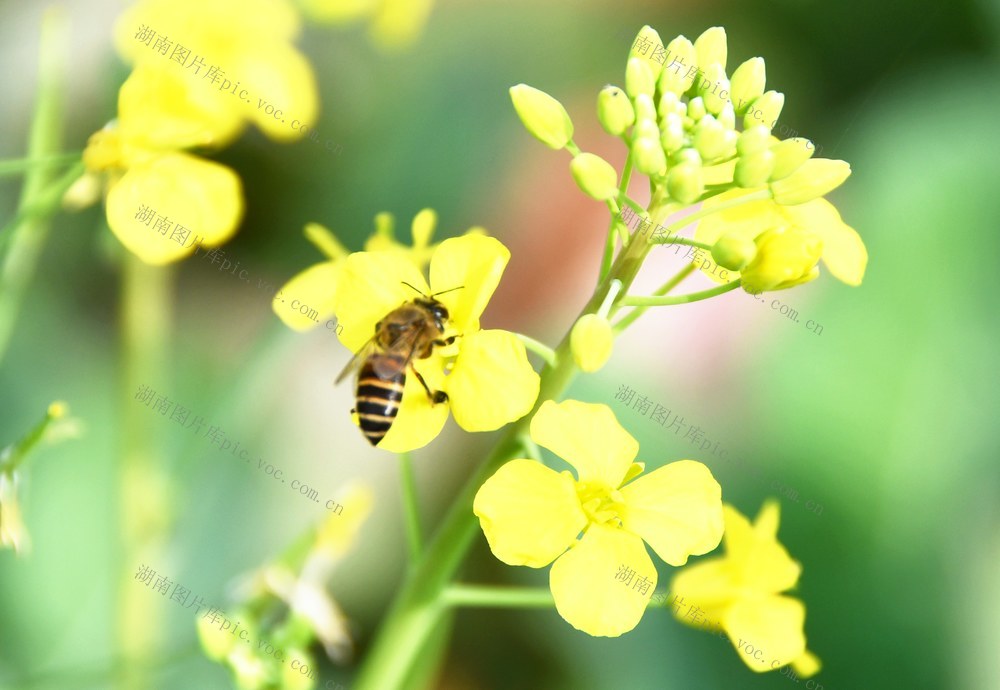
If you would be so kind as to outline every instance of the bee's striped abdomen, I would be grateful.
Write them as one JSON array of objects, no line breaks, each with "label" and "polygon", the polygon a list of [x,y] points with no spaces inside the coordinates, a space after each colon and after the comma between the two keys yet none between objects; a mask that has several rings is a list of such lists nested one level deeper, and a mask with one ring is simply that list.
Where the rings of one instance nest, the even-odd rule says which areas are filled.
[{"label": "bee's striped abdomen", "polygon": [[[361,430],[372,445],[377,445],[388,431],[398,412],[403,394],[405,381],[405,359],[397,355],[381,354],[368,359],[363,365],[358,376],[356,399],[356,409]],[[374,364],[377,358],[385,358],[393,360],[393,364],[398,364],[398,372],[388,376],[381,376],[376,372]],[[382,366],[383,371],[388,367]]]}]

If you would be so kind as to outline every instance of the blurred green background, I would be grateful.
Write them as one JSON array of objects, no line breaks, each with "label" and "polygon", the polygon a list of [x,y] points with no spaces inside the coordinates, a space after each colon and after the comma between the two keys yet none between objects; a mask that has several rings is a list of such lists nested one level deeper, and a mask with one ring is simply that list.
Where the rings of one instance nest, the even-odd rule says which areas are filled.
[{"label": "blurred green background", "polygon": [[[392,211],[405,238],[413,214],[427,206],[439,213],[438,239],[481,224],[510,247],[514,256],[483,324],[526,333],[554,345],[590,292],[606,225],[605,210],[576,191],[565,155],[547,150],[523,131],[506,90],[523,81],[559,97],[575,120],[578,143],[621,166],[625,152],[595,124],[596,91],[606,83],[623,83],[625,54],[638,28],[649,22],[665,39],[722,24],[728,32],[730,67],[758,54],[767,60],[768,85],[787,94],[781,120],[853,167],[853,176],[831,198],[868,246],[870,261],[863,287],[851,289],[827,276],[779,297],[824,328],[819,336],[742,294],[651,312],[618,343],[611,365],[574,383],[570,396],[611,405],[653,466],[690,456],[710,464],[731,504],[753,515],[766,497],[783,494],[780,539],[804,567],[797,594],[807,603],[806,634],[824,667],[811,688],[1000,688],[1000,473],[996,280],[985,262],[1000,250],[1000,137],[997,133],[1000,8],[996,2],[641,2],[444,2],[437,3],[422,37],[404,52],[381,53],[359,28],[307,27],[300,44],[320,80],[323,136],[343,144],[338,156],[309,141],[281,146],[252,131],[216,157],[241,174],[247,201],[246,221],[224,251],[264,282],[277,286],[321,258],[301,234],[306,221],[322,222],[356,251],[379,211]],[[84,433],[33,455],[23,505],[34,548],[26,558],[0,550],[0,689],[109,688],[122,657],[114,636],[116,590],[140,565],[122,561],[118,540],[118,458],[123,410],[135,404],[121,374],[119,249],[98,207],[57,216],[9,350],[0,364],[0,447],[23,434],[55,399],[66,400]],[[351,387],[331,384],[349,356],[330,331],[293,334],[271,313],[270,295],[219,270],[198,255],[179,268],[168,365],[151,385],[330,498],[358,480],[376,487],[375,510],[330,588],[353,622],[360,655],[398,583],[406,554],[395,460],[370,448],[350,422]],[[749,672],[729,644],[649,610],[636,630],[618,639],[594,639],[574,630],[553,612],[470,609],[457,616],[452,644],[436,688],[791,688],[794,679]],[[164,561],[149,565],[219,606],[233,577],[268,560],[324,512],[158,416],[149,426],[177,488]],[[118,2],[65,3],[72,23],[64,149],[77,151],[114,113],[117,88],[128,72],[109,43]],[[5,71],[0,158],[22,157],[36,84],[39,19],[44,3],[0,3],[0,61]],[[425,521],[432,526],[496,434],[468,436],[449,423],[444,435],[415,456]],[[152,666],[156,688],[229,687],[228,673],[201,654],[190,614],[178,605],[159,601],[167,628],[153,632],[161,654]],[[721,464],[613,399],[622,384],[671,409],[755,467],[762,479]],[[469,582],[547,584],[547,572],[510,568],[493,559],[480,535],[463,577]],[[12,218],[19,187],[17,177],[0,179],[0,219]],[[321,677],[350,684],[351,669],[323,665]],[[658,273],[679,264],[665,253],[647,268]],[[660,590],[671,570],[660,563]]]}]

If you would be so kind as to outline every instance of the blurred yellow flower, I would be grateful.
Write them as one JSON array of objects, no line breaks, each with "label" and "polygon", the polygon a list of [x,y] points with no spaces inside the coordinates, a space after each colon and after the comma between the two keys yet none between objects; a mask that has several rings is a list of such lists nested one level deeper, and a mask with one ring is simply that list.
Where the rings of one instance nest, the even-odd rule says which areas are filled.
[{"label": "blurred yellow flower", "polygon": [[[769,199],[754,201],[716,212],[699,221],[694,239],[712,245],[726,235],[731,242],[735,237],[757,242],[757,255],[744,270],[747,275],[745,289],[755,292],[780,289],[801,283],[803,278],[813,279],[812,268],[820,259],[834,277],[849,285],[861,285],[867,263],[867,251],[858,233],[843,221],[836,209],[830,202],[820,198],[794,206],[783,206]],[[703,272],[717,282],[727,282],[740,275],[737,271],[718,270],[709,252],[698,250],[695,260],[701,264]],[[731,190],[706,201],[703,208],[709,209],[748,194],[748,190]],[[788,252],[794,237],[800,250]]]},{"label": "blurred yellow flower", "polygon": [[288,0],[142,0],[125,10],[115,26],[115,43],[121,55],[143,72],[151,103],[138,103],[148,122],[156,122],[160,131],[188,131],[194,126],[206,145],[220,146],[235,138],[249,121],[254,123],[270,138],[281,141],[294,141],[302,136],[301,128],[290,126],[294,120],[311,129],[318,115],[318,92],[312,68],[293,43],[301,28],[297,11]]},{"label": "blurred yellow flower", "polygon": [[819,671],[819,660],[807,650],[804,632],[805,606],[800,600],[779,594],[796,586],[802,567],[792,559],[776,537],[779,521],[779,504],[773,500],[764,504],[754,524],[728,504],[723,507],[725,519],[725,555],[687,566],[674,576],[670,589],[687,606],[700,608],[707,620],[701,621],[679,613],[681,607],[675,608],[675,616],[683,622],[696,627],[721,626],[746,665],[755,672],[767,672],[791,663],[800,676],[805,677]]},{"label": "blurred yellow flower", "polygon": [[317,22],[332,24],[342,24],[370,18],[369,34],[375,43],[383,49],[398,49],[411,45],[421,34],[433,7],[433,0],[300,0],[300,5],[307,16]]},{"label": "blurred yellow flower", "polygon": [[22,518],[17,489],[17,475],[0,472],[0,548],[11,548],[16,553],[24,553],[30,548],[30,540],[28,532]]},{"label": "blurred yellow flower", "polygon": [[419,296],[414,289],[426,295],[442,293],[438,299],[449,311],[448,335],[459,336],[451,346],[435,348],[429,357],[411,361],[431,389],[448,394],[447,402],[432,404],[416,376],[407,376],[399,413],[378,447],[394,452],[403,452],[424,446],[440,433],[450,410],[458,424],[467,431],[492,431],[529,413],[539,390],[539,377],[529,364],[524,346],[514,334],[501,330],[480,330],[479,319],[498,283],[511,254],[497,239],[476,234],[443,240],[430,258],[429,284],[411,257],[396,251],[357,252],[347,257],[339,271],[333,294],[334,310],[343,329],[337,336],[354,353],[371,339],[380,320],[395,309]]},{"label": "blurred yellow flower", "polygon": [[682,566],[690,555],[706,554],[717,546],[723,534],[721,488],[705,465],[691,460],[675,461],[633,481],[643,470],[643,463],[634,463],[639,444],[619,424],[609,407],[570,400],[560,403],[545,401],[530,423],[531,437],[576,468],[576,478],[568,471],[558,473],[535,460],[515,459],[502,466],[478,491],[473,506],[494,556],[507,564],[541,568],[551,563],[550,584],[558,613],[575,628],[594,636],[618,636],[634,628],[641,619],[657,580],[657,571],[644,546],[645,541],[667,564]]}]

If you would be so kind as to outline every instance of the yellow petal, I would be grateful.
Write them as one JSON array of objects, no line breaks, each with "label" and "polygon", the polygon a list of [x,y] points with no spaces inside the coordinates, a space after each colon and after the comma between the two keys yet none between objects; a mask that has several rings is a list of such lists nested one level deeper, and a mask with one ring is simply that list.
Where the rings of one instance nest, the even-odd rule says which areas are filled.
[{"label": "yellow petal", "polygon": [[772,540],[776,539],[778,529],[780,522],[780,503],[774,499],[768,499],[763,504],[754,522],[754,529],[759,537]]},{"label": "yellow petal", "polygon": [[593,636],[615,637],[631,630],[637,625],[656,586],[657,572],[640,538],[622,530],[599,525],[591,525],[582,540],[553,564],[550,573],[550,585],[558,613],[575,628]]},{"label": "yellow petal", "polygon": [[[405,452],[426,446],[439,434],[447,419],[449,408],[448,403],[433,404],[429,399],[426,391],[412,372],[407,372],[402,401],[397,416],[389,430],[379,443],[378,448],[397,453]],[[413,364],[421,374],[432,391],[441,389],[444,377],[442,370],[442,361],[440,357],[434,356],[427,359],[414,360]]]},{"label": "yellow petal", "polygon": [[120,89],[118,103],[119,125],[123,139],[131,145],[153,149],[171,149],[204,146],[220,147],[236,138],[245,126],[243,110],[234,97],[210,88],[208,81],[189,78],[178,64],[171,64],[164,59],[163,63],[145,63],[136,67]]},{"label": "yellow petal", "polygon": [[[673,608],[673,613],[678,620],[690,625],[715,623],[719,624],[729,606],[743,595],[737,569],[726,558],[712,558],[685,566],[676,573],[668,589],[677,599]],[[698,606],[704,613],[704,617],[700,619],[690,612],[692,606]]]},{"label": "yellow petal", "polygon": [[352,254],[345,260],[335,289],[334,310],[343,329],[339,334],[341,342],[353,352],[357,351],[375,335],[375,325],[393,310],[420,295],[402,283],[408,283],[425,294],[430,291],[425,280],[413,263],[398,255],[386,252],[358,252]]},{"label": "yellow petal", "polygon": [[567,474],[556,472],[533,460],[517,459],[506,463],[482,485],[475,497],[473,508],[494,555],[500,560],[510,565],[524,565],[535,568],[543,567],[549,564],[569,547],[588,521],[579,504],[573,479]]},{"label": "yellow petal", "polygon": [[347,22],[361,18],[370,13],[376,5],[375,0],[301,0],[302,11],[316,21],[334,24]]},{"label": "yellow petal", "polygon": [[[745,204],[711,214],[698,222],[694,236],[695,240],[712,245],[724,235],[729,235],[751,241],[766,230],[788,224],[788,220],[782,215],[778,206],[768,199]],[[721,268],[713,259],[710,252],[699,250],[694,252],[696,262],[704,274],[714,281],[720,283],[729,282],[740,276],[739,272]],[[736,189],[724,193],[704,203],[703,209],[708,209],[737,198],[755,190]]]},{"label": "yellow petal", "polygon": [[814,675],[820,671],[822,667],[821,659],[807,649],[802,654],[791,662],[793,669],[798,676],[802,678],[808,678]]},{"label": "yellow petal", "polygon": [[759,531],[754,528],[746,518],[731,506],[725,505],[723,509],[725,524],[725,535],[724,540],[727,557],[738,570],[741,583],[749,590],[763,594],[772,594],[784,591],[795,585],[801,573],[801,566],[791,558],[786,549],[772,536],[767,536],[765,526]]},{"label": "yellow petal", "polygon": [[302,127],[312,128],[316,123],[319,110],[318,94],[315,77],[308,60],[291,45],[273,44],[267,50],[242,53],[240,62],[234,66],[243,81],[253,85],[253,89],[241,103],[237,95],[228,95],[234,103],[239,103],[247,114],[267,136],[275,140],[284,142],[297,140],[303,136]]},{"label": "yellow petal", "polygon": [[479,318],[486,307],[498,284],[510,256],[509,250],[495,238],[479,235],[465,235],[443,241],[435,251],[430,264],[430,284],[435,292],[453,290],[437,297],[448,309],[450,317],[458,333],[466,333],[479,329]]},{"label": "yellow petal", "polygon": [[530,432],[535,442],[547,448],[577,469],[579,482],[598,482],[612,490],[618,488],[638,452],[639,443],[621,427],[610,408],[601,404],[592,404],[571,400],[557,403],[550,400],[544,402],[531,421]]},{"label": "yellow petal", "polygon": [[824,199],[818,199],[796,206],[785,207],[785,213],[799,226],[819,235],[823,242],[822,261],[834,277],[849,285],[856,286],[861,284],[866,268],[868,257],[865,245],[856,231],[843,222],[840,215],[832,204]]},{"label": "yellow petal", "polygon": [[713,550],[720,542],[724,528],[721,498],[721,488],[707,467],[701,463],[689,460],[683,460],[671,463],[637,479],[621,489],[625,504],[621,512],[624,528],[642,537],[664,561],[674,566],[684,565],[690,555],[701,555]]},{"label": "yellow petal", "polygon": [[[136,166],[128,170],[109,191],[107,199],[107,215],[110,228],[122,243],[142,260],[151,264],[164,264],[191,254],[195,248],[196,235],[205,246],[218,246],[235,233],[243,212],[243,203],[240,180],[234,172],[225,166],[181,153],[173,153],[154,158],[150,163]],[[150,220],[148,225],[135,217],[143,205],[155,213],[157,218]]]},{"label": "yellow petal", "polygon": [[452,371],[444,382],[455,421],[466,431],[490,431],[521,418],[531,410],[538,395],[540,379],[530,364],[523,344],[511,333],[500,330],[473,331],[459,339],[459,352]]},{"label": "yellow petal", "polygon": [[342,262],[328,261],[310,267],[296,275],[281,288],[272,301],[272,308],[286,325],[297,331],[306,331],[325,321],[329,321],[334,312],[336,283]]},{"label": "yellow petal", "polygon": [[750,669],[756,672],[767,672],[781,667],[793,661],[804,652],[806,641],[803,631],[805,608],[801,601],[783,596],[770,596],[744,600],[736,603],[728,610],[722,622],[723,627],[732,643],[736,646],[738,655]]},{"label": "yellow petal", "polygon": [[410,45],[421,33],[433,6],[432,0],[382,0],[375,12],[370,32],[375,43],[384,49],[394,49]]}]

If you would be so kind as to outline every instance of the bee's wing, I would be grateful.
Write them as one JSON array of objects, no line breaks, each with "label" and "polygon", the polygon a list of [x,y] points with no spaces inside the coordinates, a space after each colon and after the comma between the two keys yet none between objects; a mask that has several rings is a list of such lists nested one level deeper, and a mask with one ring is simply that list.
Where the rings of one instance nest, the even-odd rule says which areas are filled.
[{"label": "bee's wing", "polygon": [[363,345],[353,356],[335,380],[335,385],[340,383],[344,379],[351,373],[360,369],[367,357],[378,350],[375,337],[373,337]]},{"label": "bee's wing", "polygon": [[397,338],[391,345],[384,350],[384,356],[376,358],[373,364],[374,371],[381,377],[390,379],[409,365],[416,351],[416,344],[422,332],[420,328],[412,327]]}]

